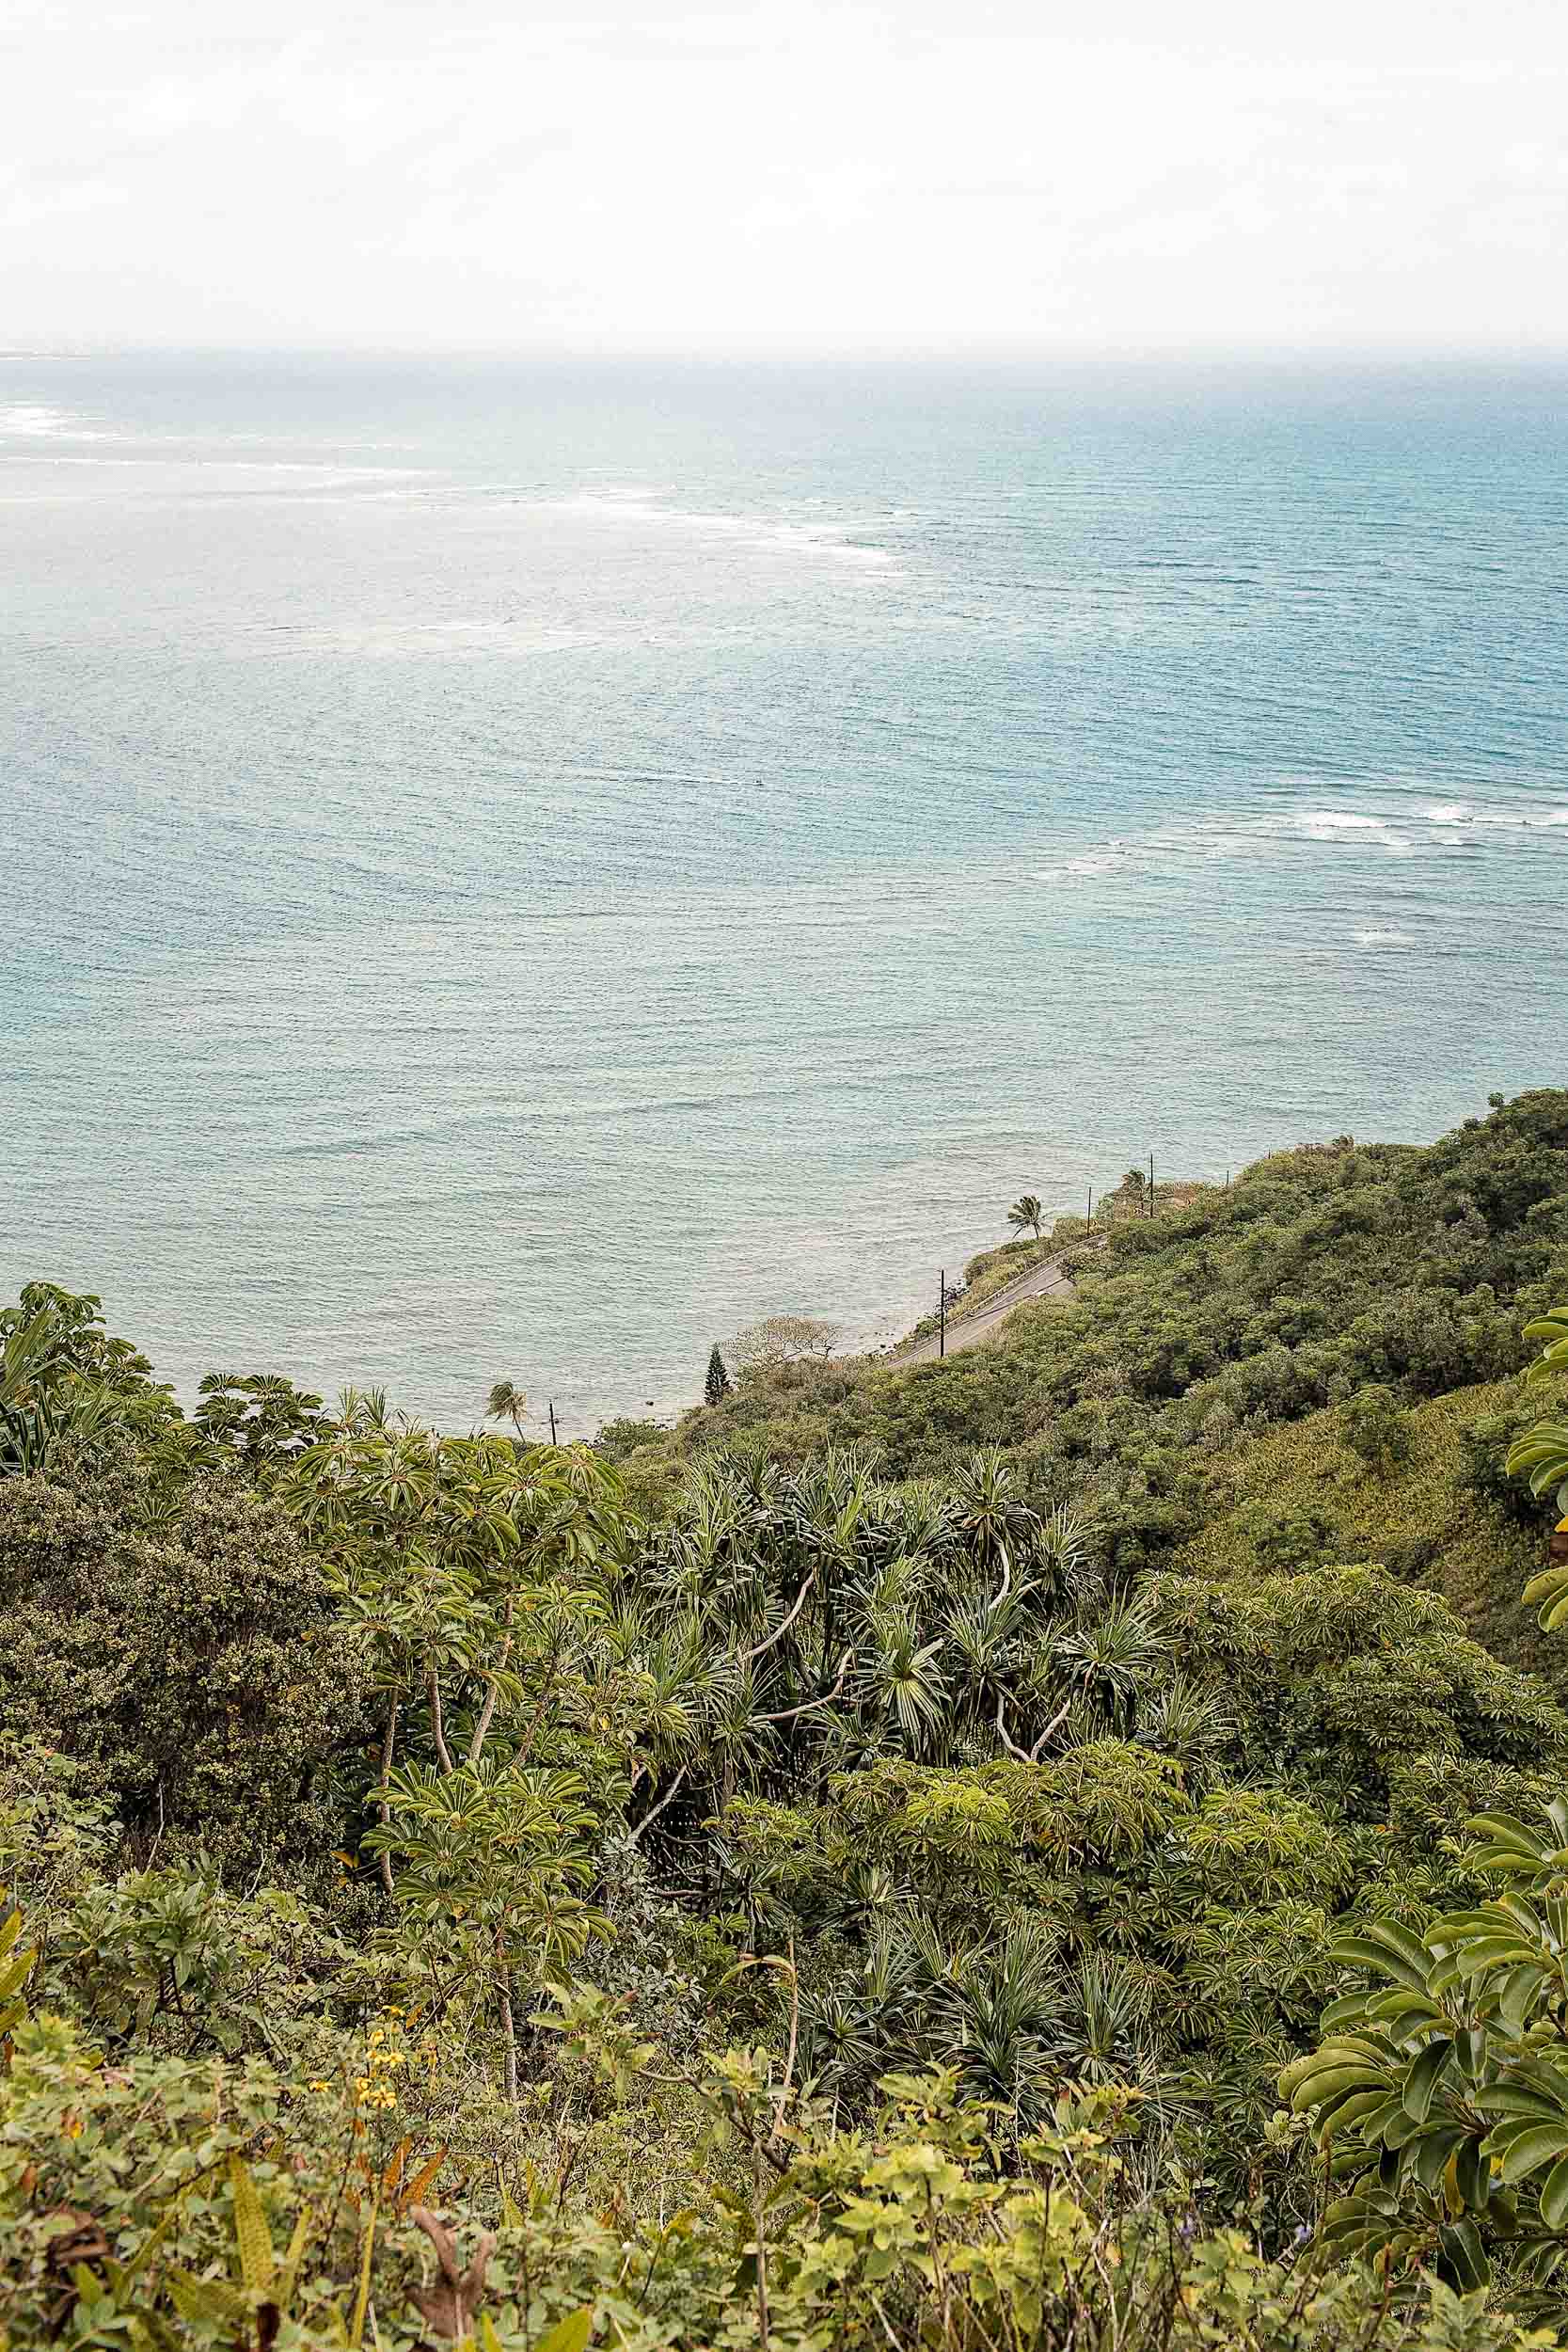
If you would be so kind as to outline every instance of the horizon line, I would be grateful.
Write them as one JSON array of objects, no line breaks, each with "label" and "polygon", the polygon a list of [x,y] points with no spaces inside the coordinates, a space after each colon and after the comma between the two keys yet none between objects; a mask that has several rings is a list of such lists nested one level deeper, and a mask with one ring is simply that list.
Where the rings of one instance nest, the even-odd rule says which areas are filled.
[{"label": "horizon line", "polygon": [[985,338],[752,341],[673,343],[612,339],[453,340],[420,342],[370,335],[331,339],[309,336],[226,340],[27,337],[0,349],[0,363],[158,358],[213,358],[277,357],[314,358],[628,364],[723,368],[751,365],[933,365],[990,369],[1036,366],[1087,367],[1358,366],[1371,368],[1492,365],[1531,368],[1568,365],[1568,337],[1554,342],[1345,341],[1219,340],[1180,343],[1156,341],[1069,343]]}]

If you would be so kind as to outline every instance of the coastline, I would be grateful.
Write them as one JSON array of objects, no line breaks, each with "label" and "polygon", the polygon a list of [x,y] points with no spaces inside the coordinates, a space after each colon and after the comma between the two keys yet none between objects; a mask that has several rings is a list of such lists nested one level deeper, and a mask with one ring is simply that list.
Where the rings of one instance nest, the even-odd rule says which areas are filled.
[{"label": "coastline", "polygon": [[[904,1369],[990,1343],[1017,1307],[1043,1299],[1069,1306],[1076,1295],[1066,1263],[1074,1252],[1101,1247],[1104,1230],[1115,1224],[1179,1209],[1214,1186],[1212,1180],[1179,1179],[1156,1184],[1152,1199],[1127,1177],[1118,1187],[1095,1196],[1093,1229],[1083,1214],[1056,1211],[1037,1237],[982,1244],[959,1263],[958,1296],[950,1282],[944,1351],[940,1337],[935,1308],[904,1326],[897,1309],[884,1310],[872,1320],[845,1324],[846,1343],[832,1352],[839,1360]],[[700,1396],[682,1402],[650,1403],[648,1418],[672,1430],[702,1402]],[[637,1415],[610,1416],[597,1422],[590,1438],[624,1420],[636,1420]]]}]

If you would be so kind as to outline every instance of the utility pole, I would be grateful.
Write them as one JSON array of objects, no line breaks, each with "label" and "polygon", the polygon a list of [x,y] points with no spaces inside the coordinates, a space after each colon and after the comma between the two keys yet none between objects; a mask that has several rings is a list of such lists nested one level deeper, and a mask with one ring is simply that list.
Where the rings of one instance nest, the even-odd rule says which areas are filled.
[{"label": "utility pole", "polygon": [[1151,1152],[1149,1161],[1149,1216],[1152,1219],[1155,1213],[1154,1206],[1154,1187],[1155,1184],[1154,1168],[1154,1156]]},{"label": "utility pole", "polygon": [[1093,1215],[1093,1194],[1091,1186],[1088,1195],[1088,1200],[1086,1219],[1086,1230],[1092,1230]]},{"label": "utility pole", "polygon": [[939,1271],[939,1359],[945,1359],[945,1268]]},{"label": "utility pole", "polygon": [[556,1419],[552,1398],[548,1402],[548,1414],[550,1428],[551,1443],[554,1447],[558,1443]]}]

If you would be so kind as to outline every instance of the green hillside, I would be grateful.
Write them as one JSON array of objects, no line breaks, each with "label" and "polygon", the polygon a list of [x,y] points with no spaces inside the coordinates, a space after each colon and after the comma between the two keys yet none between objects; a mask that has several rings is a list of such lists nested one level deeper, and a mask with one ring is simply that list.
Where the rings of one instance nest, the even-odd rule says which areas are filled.
[{"label": "green hillside", "polygon": [[1214,1458],[1204,1479],[1201,1529],[1175,1555],[1178,1568],[1206,1577],[1242,1580],[1262,1572],[1270,1560],[1332,1557],[1375,1560],[1401,1581],[1439,1594],[1472,1636],[1507,1663],[1528,1667],[1560,1686],[1568,1667],[1568,1652],[1518,1606],[1521,1587],[1541,1563],[1541,1516],[1516,1489],[1498,1494],[1496,1471],[1503,1432],[1521,1417],[1520,1383],[1508,1381],[1457,1390],[1408,1407],[1386,1406],[1372,1434],[1391,1449],[1368,1461],[1353,1441],[1357,1423],[1342,1406],[1330,1407],[1245,1439]]},{"label": "green hillside", "polygon": [[710,1449],[757,1443],[783,1459],[801,1459],[823,1442],[871,1444],[885,1473],[898,1478],[952,1471],[976,1444],[997,1445],[1038,1494],[1092,1492],[1117,1514],[1126,1546],[1184,1539],[1202,1514],[1200,1462],[1237,1440],[1385,1384],[1407,1406],[1499,1378],[1527,1359],[1518,1327],[1560,1289],[1568,1256],[1568,1096],[1537,1091],[1424,1149],[1337,1142],[1276,1154],[1251,1167],[1227,1189],[1196,1190],[1186,1207],[1113,1225],[1103,1248],[1069,1257],[1080,1296],[1070,1309],[1042,1302],[1017,1309],[995,1343],[909,1369],[875,1360],[792,1363],[746,1380],[719,1408],[689,1414],[672,1438],[648,1429],[628,1462],[652,1508],[670,1467]]},{"label": "green hillside", "polygon": [[1507,1467],[1509,1446],[1561,1400],[1561,1375],[1526,1381],[1568,1293],[1568,1093],[1536,1091],[1423,1149],[1336,1141],[1280,1153],[1077,1250],[1073,1304],[1021,1307],[990,1343],[934,1364],[816,1359],[754,1367],[671,1432],[621,1425],[594,1449],[428,1432],[373,1392],[326,1405],[275,1375],[214,1375],[188,1415],[91,1301],[32,1284],[0,1327],[0,2346],[481,2345],[483,2352],[581,2352],[581,2346],[981,2347],[1547,2347],[1568,2338],[1568,1634],[1537,1624],[1560,1440],[1536,1448],[1539,1495]]}]

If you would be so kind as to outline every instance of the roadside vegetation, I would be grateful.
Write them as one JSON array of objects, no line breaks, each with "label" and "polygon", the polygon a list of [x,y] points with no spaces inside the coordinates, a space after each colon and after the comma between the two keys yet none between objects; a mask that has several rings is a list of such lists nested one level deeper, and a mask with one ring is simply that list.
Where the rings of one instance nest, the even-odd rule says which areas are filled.
[{"label": "roadside vegetation", "polygon": [[473,2344],[482,2352],[728,2347],[1463,2352],[1568,2342],[1568,1559],[1550,1556],[1568,1490],[1568,1093],[1533,1092],[1426,1147],[1307,1145],[1072,1243],[1073,1303],[1021,1307],[989,1347],[912,1367],[832,1355],[832,1326],[759,1330],[711,1357],[705,1399],[673,1431],[626,1422],[593,1447],[533,1444],[519,1388],[499,1382],[472,1436],[421,1429],[374,1391],[325,1402],[275,1375],[214,1375],[187,1413],[91,1300],[33,1283],[0,1326],[0,2343],[160,2351]]}]

